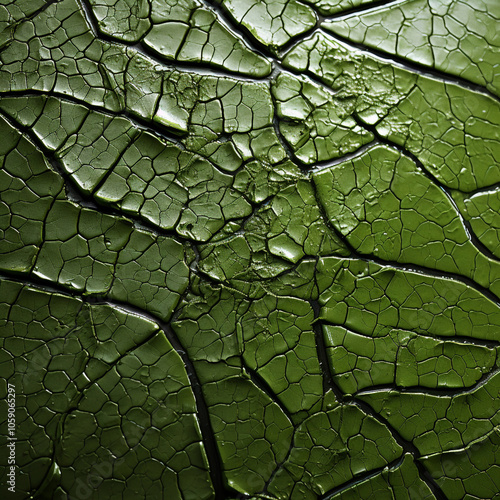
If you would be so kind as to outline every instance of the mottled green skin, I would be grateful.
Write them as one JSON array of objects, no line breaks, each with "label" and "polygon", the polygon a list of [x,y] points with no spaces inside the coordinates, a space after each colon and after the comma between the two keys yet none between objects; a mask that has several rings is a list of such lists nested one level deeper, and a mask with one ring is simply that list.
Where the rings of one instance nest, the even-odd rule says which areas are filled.
[{"label": "mottled green skin", "polygon": [[312,500],[319,499],[471,499],[500,497],[500,360],[500,110],[497,68],[499,13],[495,1],[403,0],[385,7],[369,0],[211,1],[191,0],[63,0],[47,3],[25,0],[0,4],[0,361],[2,380],[1,418],[5,426],[7,387],[16,386],[16,497],[48,499],[119,498]]}]

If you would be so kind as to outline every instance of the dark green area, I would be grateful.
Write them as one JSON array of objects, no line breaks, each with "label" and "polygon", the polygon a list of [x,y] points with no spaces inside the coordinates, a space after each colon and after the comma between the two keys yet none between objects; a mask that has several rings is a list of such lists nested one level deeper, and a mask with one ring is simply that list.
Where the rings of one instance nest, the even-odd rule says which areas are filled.
[{"label": "dark green area", "polygon": [[[43,2],[18,0],[0,4],[0,350],[2,444],[7,445],[7,390],[15,386],[16,483],[13,498],[56,499],[116,498],[325,500],[366,499],[500,499],[500,363],[500,112],[498,63],[500,4],[495,0],[404,0],[388,3],[369,0],[64,0]],[[6,496],[8,466],[1,465]]]}]

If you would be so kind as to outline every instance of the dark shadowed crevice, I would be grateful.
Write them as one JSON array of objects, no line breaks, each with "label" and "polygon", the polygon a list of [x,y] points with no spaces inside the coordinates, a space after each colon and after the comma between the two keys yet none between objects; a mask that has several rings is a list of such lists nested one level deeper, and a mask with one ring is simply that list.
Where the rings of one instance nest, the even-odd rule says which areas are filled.
[{"label": "dark shadowed crevice", "polygon": [[357,158],[373,147],[374,147],[381,143],[376,139],[375,139],[370,142],[365,144],[359,148],[352,152],[331,160],[320,161],[309,167],[311,173],[313,174],[340,164]]},{"label": "dark shadowed crevice", "polygon": [[[230,78],[252,82],[266,80],[269,76],[257,77],[259,76],[250,76],[202,61],[192,62],[163,58],[161,54],[153,49],[144,44],[141,40],[137,41],[129,41],[118,39],[105,33],[99,29],[98,21],[88,0],[77,0],[81,5],[86,20],[89,26],[96,38],[114,45],[129,48],[144,56],[168,70],[175,71],[185,71],[194,73],[201,75]],[[265,57],[261,50],[249,45],[248,38],[243,38],[241,34],[237,33],[223,22],[219,15],[218,9],[211,7],[211,9],[217,12],[218,21],[231,33],[243,41],[247,48],[254,53]],[[140,37],[144,39],[153,26],[153,23],[150,28]]]},{"label": "dark shadowed crevice", "polygon": [[[159,123],[148,120],[142,117],[138,114],[124,109],[120,111],[114,111],[100,105],[93,103],[88,103],[78,98],[68,94],[51,90],[49,91],[43,91],[35,89],[31,89],[28,91],[0,91],[0,98],[19,97],[52,97],[77,105],[85,106],[89,112],[93,111],[111,117],[124,118],[130,122],[132,126],[142,131],[148,132],[162,140],[173,144],[183,150],[186,149],[178,135],[172,133],[172,129],[163,126]],[[30,129],[19,124],[15,127],[27,132],[28,133]],[[6,115],[5,111],[1,111],[2,117]],[[8,119],[14,121],[13,117]]]},{"label": "dark shadowed crevice", "polygon": [[[473,230],[470,223],[462,214],[453,198],[450,194],[448,188],[433,175],[424,165],[415,154],[410,151],[405,147],[397,144],[382,136],[377,130],[377,125],[370,125],[363,121],[355,111],[352,116],[358,125],[371,132],[379,143],[384,144],[399,151],[400,153],[409,158],[415,163],[420,170],[433,184],[437,185],[446,196],[455,209],[455,211],[466,231],[469,238],[478,251],[494,261],[500,261],[500,259],[496,256],[478,239]],[[489,186],[480,190],[474,191],[471,195],[479,191],[488,191],[494,188]],[[477,287],[481,286],[471,280]]]},{"label": "dark shadowed crevice", "polygon": [[[403,448],[404,452],[411,453],[419,471],[419,476],[429,487],[433,492],[438,500],[445,500],[446,497],[430,473],[418,460],[421,456],[419,451],[413,443],[404,439],[394,427],[389,422],[389,421],[373,410],[370,405],[358,399],[354,396],[345,396],[335,383],[332,376],[329,365],[322,332],[321,321],[316,321],[314,326],[316,335],[318,355],[324,375],[324,385],[331,388],[338,400],[342,404],[352,404],[358,407],[365,413],[371,416],[389,430],[396,442]],[[315,306],[313,301],[312,305],[319,316],[320,305],[316,302]],[[333,495],[335,492],[330,492],[324,498],[325,500]]]},{"label": "dark shadowed crevice", "polygon": [[290,412],[274,393],[268,382],[259,374],[257,370],[250,369],[245,363],[244,368],[250,378],[251,382],[271,400],[275,403],[290,422],[291,426],[294,427],[292,416]]},{"label": "dark shadowed crevice", "polygon": [[379,475],[385,470],[395,469],[399,467],[403,462],[404,458],[404,453],[402,456],[390,463],[385,466],[377,468],[355,476],[349,481],[328,491],[319,497],[318,496],[318,500],[329,500],[335,496],[342,493],[347,491],[362,482],[373,478]]},{"label": "dark shadowed crevice", "polygon": [[184,348],[168,323],[158,322],[170,342],[182,359],[187,372],[196,403],[197,411],[197,415],[208,462],[210,476],[215,492],[214,500],[223,500],[233,493],[226,488],[221,458],[218,450],[214,431],[211,423],[209,410],[203,394],[202,386],[197,375],[193,362],[189,358]]},{"label": "dark shadowed crevice", "polygon": [[[5,26],[5,30],[10,30],[12,34],[14,30],[21,24],[32,20],[47,9],[47,8],[61,0],[48,0],[39,8],[34,11],[30,14],[17,20],[10,24],[8,24],[6,28]],[[5,48],[12,42],[12,38],[8,39],[8,38],[1,43],[0,44],[0,50]]]},{"label": "dark shadowed crevice", "polygon": [[354,14],[360,14],[365,13],[373,9],[381,7],[391,6],[392,4],[397,5],[401,0],[373,0],[367,3],[363,3],[355,7],[347,8],[340,11],[334,14],[324,16],[324,19],[327,20],[340,18]]},{"label": "dark shadowed crevice", "polygon": [[262,492],[267,493],[270,486],[272,482],[285,463],[287,462],[295,446],[294,437],[293,435],[291,440],[289,448],[285,457],[280,463],[278,463],[275,469],[266,483]]},{"label": "dark shadowed crevice", "polygon": [[[400,56],[394,54],[390,54],[378,49],[369,47],[361,43],[355,42],[347,38],[340,35],[327,32],[324,33],[327,38],[336,39],[363,52],[376,57],[393,66],[401,68],[415,74],[425,76],[436,79],[448,84],[453,84],[472,91],[480,93],[489,97],[496,101],[500,101],[500,97],[496,95],[481,85],[469,81],[460,77],[443,72],[431,67],[412,61],[410,61]],[[320,29],[323,32],[323,28]]]},{"label": "dark shadowed crevice", "polygon": [[[429,276],[440,280],[453,279],[460,286],[465,285],[466,288],[477,292],[490,301],[498,308],[500,307],[500,298],[485,287],[495,289],[492,283],[497,283],[491,279],[483,279],[476,274],[470,274],[483,283],[481,286],[470,278],[448,272],[408,263],[385,260],[368,254],[360,254],[350,243],[347,238],[336,227],[340,227],[341,222],[335,221],[335,224],[329,218],[327,214],[328,203],[320,199],[313,177],[314,173],[327,169],[347,161],[355,159],[375,146],[383,144],[396,150],[413,161],[418,168],[435,185],[442,190],[455,209],[457,215],[459,217],[470,241],[481,254],[498,262],[500,259],[499,257],[495,257],[489,249],[479,239],[473,231],[471,223],[461,213],[457,204],[450,193],[450,189],[434,177],[432,171],[427,170],[417,156],[407,149],[407,142],[403,146],[397,145],[378,133],[376,125],[366,124],[355,111],[351,116],[362,129],[372,133],[374,138],[371,142],[360,147],[355,151],[336,159],[307,164],[299,159],[291,144],[294,144],[292,139],[288,143],[285,137],[289,136],[281,133],[281,129],[284,130],[283,124],[295,121],[286,117],[279,119],[277,110],[278,110],[278,103],[273,94],[273,86],[280,73],[287,72],[303,79],[305,81],[309,80],[327,93],[327,98],[334,99],[337,92],[324,82],[319,75],[308,69],[302,72],[294,68],[287,68],[281,61],[301,44],[310,40],[317,34],[346,45],[348,51],[361,55],[355,55],[369,64],[370,63],[367,58],[381,60],[387,67],[389,71],[395,71],[398,73],[411,72],[412,78],[431,78],[441,84],[456,85],[465,91],[476,92],[483,99],[486,97],[494,100],[496,105],[500,101],[500,97],[488,90],[482,85],[472,83],[458,76],[448,75],[446,72],[409,60],[399,55],[392,55],[379,49],[367,47],[364,43],[353,42],[348,37],[331,33],[323,27],[325,21],[338,20],[346,16],[366,13],[382,7],[390,8],[392,5],[398,5],[398,0],[375,0],[366,2],[352,2],[361,5],[352,6],[328,16],[318,13],[318,9],[312,0],[307,1],[303,5],[315,12],[308,20],[308,15],[305,15],[307,26],[311,26],[299,35],[288,37],[287,41],[280,46],[263,43],[252,34],[251,31],[233,17],[223,0],[201,0],[203,6],[199,10],[208,11],[212,17],[212,13],[216,15],[217,22],[230,34],[237,37],[249,51],[264,58],[271,64],[269,66],[267,62],[263,65],[267,69],[259,74],[264,74],[271,67],[270,73],[262,77],[248,77],[237,72],[205,62],[185,62],[164,58],[159,51],[149,47],[143,38],[152,30],[153,22],[140,38],[139,41],[124,41],[102,31],[107,29],[99,24],[98,17],[101,15],[92,4],[92,0],[76,0],[70,3],[64,14],[68,20],[73,15],[77,16],[79,25],[89,39],[94,40],[95,45],[101,48],[112,46],[122,59],[120,59],[127,69],[121,74],[124,77],[125,87],[122,87],[122,84],[115,86],[110,78],[106,82],[107,70],[99,57],[94,62],[84,48],[85,56],[77,56],[77,62],[80,61],[82,64],[89,61],[98,65],[98,68],[105,82],[104,91],[110,93],[112,99],[118,98],[118,103],[115,108],[120,108],[118,111],[111,111],[105,107],[106,100],[103,100],[102,104],[90,104],[81,99],[60,92],[29,90],[0,92],[0,99],[9,97],[51,96],[69,103],[85,106],[87,108],[87,116],[94,111],[110,117],[121,117],[130,121],[131,126],[139,130],[150,133],[167,144],[175,145],[179,150],[194,152],[196,154],[197,144],[201,144],[202,141],[198,143],[190,136],[191,128],[189,128],[189,132],[175,132],[175,127],[168,128],[147,117],[141,117],[138,111],[129,111],[125,105],[124,89],[127,89],[127,79],[133,79],[127,71],[130,66],[131,59],[147,58],[152,64],[158,65],[157,72],[161,74],[159,78],[162,84],[166,81],[166,74],[171,71],[194,77],[190,81],[193,85],[205,80],[203,77],[210,77],[214,79],[209,81],[212,83],[221,78],[224,86],[235,82],[242,82],[242,87],[256,83],[263,96],[268,90],[273,107],[272,126],[278,139],[279,145],[274,138],[273,143],[277,148],[280,144],[288,157],[268,169],[279,168],[280,165],[295,163],[294,172],[297,166],[302,173],[301,180],[311,184],[323,226],[321,230],[325,235],[329,231],[345,245],[339,252],[344,256],[335,254],[330,256],[364,263],[372,263],[385,269],[392,268],[400,273],[416,273],[422,276]],[[302,287],[300,279],[308,274],[300,275],[301,270],[297,268],[307,260],[310,267],[315,267],[313,258],[316,258],[316,269],[313,271],[314,283],[311,283],[317,291],[322,292],[323,290],[318,290],[318,264],[321,258],[316,255],[313,258],[307,256],[302,258],[293,265],[287,262],[290,267],[270,277],[260,278],[260,274],[256,271],[251,278],[245,277],[241,278],[241,274],[237,274],[235,278],[226,278],[226,268],[221,267],[221,274],[217,275],[218,271],[213,271],[214,275],[223,276],[225,279],[222,282],[209,276],[199,266],[205,247],[212,244],[223,245],[236,235],[243,235],[248,238],[261,238],[264,242],[262,248],[265,248],[266,256],[273,260],[276,257],[271,253],[269,241],[271,231],[262,233],[264,237],[258,231],[251,233],[252,225],[248,223],[254,218],[258,211],[270,204],[275,195],[269,196],[260,203],[250,201],[251,195],[248,200],[243,188],[238,192],[228,180],[227,189],[235,189],[236,196],[244,197],[251,207],[248,206],[243,210],[237,212],[236,217],[228,216],[224,219],[221,217],[221,229],[210,230],[207,234],[212,236],[200,236],[200,238],[207,237],[207,241],[200,242],[176,233],[181,214],[174,223],[170,224],[161,219],[154,219],[163,222],[166,227],[173,227],[173,229],[164,230],[153,223],[134,208],[134,213],[130,214],[118,208],[113,208],[111,198],[109,198],[109,203],[105,201],[100,201],[94,195],[103,186],[126,150],[127,152],[128,146],[122,151],[104,174],[91,193],[79,188],[72,175],[67,172],[62,161],[59,160],[58,155],[43,144],[43,140],[35,134],[34,129],[21,125],[5,111],[0,111],[0,117],[4,118],[11,127],[18,131],[43,154],[46,161],[52,168],[62,178],[66,197],[60,199],[70,201],[82,208],[87,208],[111,217],[120,218],[131,224],[134,229],[141,229],[151,234],[151,237],[166,237],[182,245],[184,253],[179,249],[180,256],[178,259],[189,267],[189,279],[182,275],[179,279],[186,280],[180,289],[185,290],[180,294],[175,295],[175,307],[169,309],[164,317],[168,320],[166,321],[156,317],[156,314],[147,312],[140,307],[151,308],[147,301],[139,302],[141,307],[134,306],[127,303],[107,298],[108,293],[116,277],[116,260],[113,269],[111,284],[105,291],[87,296],[89,292],[75,291],[66,286],[58,274],[54,281],[33,274],[38,271],[33,271],[45,239],[46,221],[41,220],[42,234],[41,234],[42,243],[38,244],[37,253],[30,268],[30,263],[24,269],[30,269],[28,272],[0,271],[0,279],[10,280],[24,286],[28,286],[47,292],[78,298],[85,307],[85,304],[105,304],[122,309],[131,314],[152,321],[160,327],[142,341],[128,351],[120,354],[117,359],[109,366],[109,371],[133,350],[148,342],[159,333],[164,334],[180,358],[187,374],[196,405],[196,412],[201,434],[201,439],[208,461],[208,471],[215,493],[213,497],[215,500],[239,499],[276,498],[268,493],[269,486],[277,479],[274,484],[279,483],[281,479],[279,471],[288,468],[287,462],[295,449],[296,452],[301,443],[295,443],[293,435],[287,452],[284,448],[280,453],[287,455],[280,463],[278,463],[266,482],[263,491],[254,495],[240,494],[227,483],[225,470],[232,469],[232,463],[223,462],[221,454],[219,452],[219,442],[214,432],[214,426],[217,428],[215,406],[208,405],[209,392],[199,380],[206,380],[198,362],[191,359],[185,346],[189,344],[182,335],[176,331],[174,321],[184,317],[185,309],[182,308],[192,299],[193,295],[200,295],[198,288],[202,280],[204,286],[213,288],[224,288],[233,296],[237,295],[249,301],[255,299],[251,294],[257,295],[257,292],[280,294],[275,289],[268,286],[269,283],[296,270],[299,277],[295,283],[293,277],[284,286],[289,286],[289,290],[297,283]],[[397,442],[403,450],[402,456],[384,466],[365,471],[371,467],[368,459],[365,466],[357,469],[364,472],[359,472],[350,480],[318,496],[318,500],[331,500],[334,497],[345,492],[353,495],[352,488],[361,483],[376,477],[385,471],[393,471],[403,464],[405,453],[412,455],[419,477],[430,489],[437,500],[445,500],[446,496],[438,483],[446,478],[453,479],[446,469],[446,461],[443,469],[430,470],[425,467],[426,459],[414,443],[414,438],[405,439],[398,429],[403,429],[402,432],[407,433],[396,421],[395,427],[383,416],[385,413],[382,411],[382,415],[360,398],[370,394],[380,394],[384,391],[394,390],[401,394],[407,394],[454,397],[468,395],[480,387],[488,391],[487,383],[500,372],[500,366],[492,367],[489,372],[485,373],[470,388],[446,389],[424,388],[420,386],[402,387],[396,384],[396,377],[381,379],[384,382],[394,380],[394,383],[381,384],[359,390],[353,394],[345,394],[341,388],[345,385],[338,385],[338,373],[342,370],[335,371],[335,363],[330,360],[330,348],[327,349],[326,345],[330,345],[324,331],[325,325],[332,324],[322,319],[322,303],[317,293],[313,292],[308,301],[312,309],[314,318],[311,325],[315,338],[316,353],[313,348],[311,356],[314,361],[314,368],[311,369],[312,375],[317,378],[317,361],[318,361],[322,378],[323,396],[328,394],[322,410],[317,413],[328,411],[328,409],[325,409],[330,398],[333,399],[332,392],[341,407],[355,407],[370,417],[367,420],[374,419],[378,423],[372,425],[383,426],[384,429],[384,435],[390,444]],[[290,412],[282,401],[286,399],[273,389],[273,384],[268,383],[260,373],[261,366],[251,369],[246,366],[241,371],[243,379],[254,384],[266,397],[269,398],[278,408],[273,408],[273,411],[281,411],[288,418],[295,432],[307,416],[304,417],[308,412]],[[62,453],[60,442],[65,426],[68,425],[66,419],[76,410],[87,386],[84,383],[73,398],[66,413],[60,415],[51,457],[47,452],[47,462],[53,465],[47,469],[47,474],[42,478],[41,488],[33,494],[34,498],[50,498],[49,486],[54,487],[51,478],[58,453]],[[49,1],[26,17],[12,23],[4,34],[4,41],[0,48],[8,48],[12,43],[25,43],[14,38],[15,33],[18,33],[18,26],[31,20],[58,1]],[[477,340],[463,336],[440,336],[426,332],[425,335],[433,339],[462,341],[465,344],[487,347],[489,349],[498,349],[500,340]],[[312,493],[321,481],[311,472],[311,477],[306,480],[292,478],[290,489],[284,492],[282,497],[276,494],[280,498],[289,498],[287,495],[293,490],[295,481],[300,487],[309,488]],[[209,164],[220,173],[236,176],[242,170],[247,167],[247,164],[256,158],[247,159],[235,170],[220,168],[211,159],[206,159]],[[227,143],[234,137],[231,132],[221,132],[215,139],[212,137],[210,145]],[[467,194],[483,193],[500,189],[500,182]],[[296,178],[292,178],[294,174],[289,177],[293,179],[288,182],[288,179],[283,181],[277,181],[277,191],[297,182]],[[4,78],[14,77],[16,71],[7,68],[4,73]],[[236,289],[240,287],[245,290],[242,284],[253,290],[248,295]],[[66,39],[75,45],[76,38],[72,38],[68,28],[67,37]],[[266,41],[279,39],[274,37],[275,33],[272,33],[273,37],[262,36],[261,39]],[[153,117],[159,109],[160,97],[156,101]],[[54,198],[49,200],[50,208],[47,209],[47,215],[56,201]],[[56,57],[52,54],[45,59],[51,64]],[[200,102],[202,92],[199,89],[194,92]],[[189,201],[180,202],[182,209],[187,208]],[[457,422],[460,416],[455,417],[455,426],[458,433],[460,428]],[[265,127],[271,132],[269,115]],[[388,484],[387,494],[391,493],[394,494],[393,488]],[[227,110],[221,108],[222,120],[224,120],[224,113],[229,114]],[[181,489],[178,477],[172,481]],[[183,35],[183,43],[187,40],[188,29]],[[214,318],[207,314],[208,321],[219,318],[214,314]],[[12,218],[15,213],[15,208],[9,207]],[[22,236],[22,232],[13,225],[12,230],[18,232]],[[157,314],[162,314],[163,310],[161,308],[155,310]],[[28,42],[37,41],[35,34]],[[307,57],[314,57],[314,48]],[[434,421],[430,417],[426,423],[430,423],[431,426]],[[85,73],[81,75],[83,83],[87,75]],[[253,156],[257,150],[249,147]],[[333,272],[330,277],[334,282],[336,277]],[[168,484],[163,492],[168,496]],[[441,452],[433,449],[432,456]],[[208,102],[213,96],[204,96]],[[151,11],[151,2],[146,0],[146,4],[149,3],[149,10]],[[251,210],[251,213],[248,216],[241,216]],[[248,106],[241,97],[241,104]],[[187,385],[183,374],[183,386]],[[418,117],[411,118],[416,124]],[[77,318],[75,318],[74,328],[77,327]],[[10,5],[15,5],[11,2],[5,8],[8,10]],[[190,123],[194,129],[197,122]],[[197,189],[204,189],[196,185],[193,191]],[[180,47],[174,56],[177,56],[180,53]],[[363,92],[362,87],[354,92]],[[399,294],[394,301],[399,303]],[[348,448],[348,453],[357,453]],[[315,13],[316,23],[312,26]],[[211,198],[206,204],[214,203]],[[123,295],[128,301],[131,296]],[[209,155],[207,148],[203,154]],[[420,328],[412,323],[412,328]],[[195,410],[190,406],[190,414]],[[54,35],[55,40],[61,32]],[[24,68],[18,72],[27,72]],[[446,98],[446,91],[443,92],[443,97]],[[412,379],[412,383],[421,383]],[[313,407],[314,409],[320,407],[320,404]],[[71,472],[69,473],[69,481],[71,481]],[[319,151],[315,143],[316,153]],[[237,107],[232,101],[231,106]],[[183,142],[186,137],[188,138],[185,144]],[[235,223],[232,227],[228,222]],[[238,229],[234,229],[237,225],[241,226]],[[430,43],[431,40],[427,37],[427,42]],[[210,117],[208,112],[206,112],[206,117]],[[203,138],[209,140],[209,135]],[[223,208],[223,202],[218,203]],[[242,309],[237,310],[237,316]],[[306,377],[311,375],[306,371]],[[295,489],[294,495],[299,495]],[[97,378],[98,379],[105,375],[107,372]],[[197,297],[197,301],[204,299]],[[477,487],[472,480],[473,487]],[[195,492],[196,485],[192,485]],[[447,17],[442,16],[445,22]],[[294,295],[293,292],[288,292],[290,295]],[[325,81],[329,75],[326,73]],[[252,121],[254,115],[248,120]],[[130,145],[136,140],[132,139]],[[381,288],[383,295],[385,289]],[[345,85],[348,90],[350,85]],[[368,343],[369,337],[365,336]],[[192,18],[194,9],[190,15]],[[190,27],[191,18],[188,21]],[[350,96],[356,100],[356,96]],[[245,132],[239,132],[242,136]],[[393,258],[401,258],[401,255]],[[264,261],[265,264],[272,261]],[[386,295],[390,295],[387,289]],[[72,319],[66,324],[72,323]],[[196,437],[196,443],[200,439]],[[458,479],[464,482],[464,478]],[[88,82],[82,84],[84,87]],[[190,113],[189,109],[184,111]],[[261,130],[256,128],[250,130]],[[251,254],[250,261],[253,262]],[[319,379],[316,379],[319,386]],[[381,443],[381,446],[384,446],[384,442]],[[192,61],[196,61],[194,56]],[[85,95],[83,91],[80,95]],[[295,93],[300,96],[300,92]],[[197,158],[202,158],[201,156],[196,156]],[[454,192],[454,196],[459,194]],[[231,276],[228,271],[227,276]],[[148,283],[147,278],[144,283]],[[266,473],[266,478],[270,471]],[[250,106],[253,114],[253,108]],[[478,139],[481,139],[480,133]],[[308,325],[307,330],[310,333]],[[453,425],[453,419],[450,425]],[[348,422],[342,423],[348,425]],[[447,450],[447,451],[456,451],[456,450]],[[181,495],[184,495],[184,492],[181,492]],[[390,438],[389,432],[393,439]],[[10,63],[4,65],[9,66]],[[272,4],[271,0],[268,3]],[[446,481],[443,484],[446,486]],[[130,235],[129,235],[129,242],[130,242]]]},{"label": "dark shadowed crevice", "polygon": [[297,157],[287,141],[281,132],[280,125],[280,121],[284,121],[278,117],[276,97],[275,99],[273,92],[272,86],[279,75],[283,71],[281,67],[276,66],[273,71],[272,76],[269,92],[273,105],[273,127],[277,137],[281,145],[285,151],[289,159],[290,159],[300,167],[304,171],[308,170],[308,166]]},{"label": "dark shadowed crevice", "polygon": [[339,402],[343,402],[344,395],[333,379],[329,364],[328,357],[324,340],[324,336],[322,326],[319,320],[321,310],[321,306],[317,300],[311,300],[309,301],[314,313],[314,319],[313,328],[315,336],[317,354],[323,379],[323,391],[325,395],[328,390],[332,390],[336,398]]},{"label": "dark shadowed crevice", "polygon": [[246,27],[238,23],[226,9],[222,5],[220,0],[202,0],[202,3],[216,14],[219,21],[227,30],[239,38],[245,41],[246,46],[255,53],[263,56],[272,59],[276,56],[271,49],[254,37]]},{"label": "dark shadowed crevice", "polygon": [[351,396],[356,397],[376,393],[381,391],[394,390],[401,394],[415,394],[452,397],[469,394],[482,387],[494,376],[499,373],[500,367],[494,367],[488,372],[483,374],[479,380],[472,385],[464,388],[454,389],[442,388],[444,389],[436,389],[419,386],[407,386],[403,387],[393,384],[374,385],[360,390],[356,392]]},{"label": "dark shadowed crevice", "polygon": [[402,447],[404,452],[411,453],[414,458],[414,462],[418,469],[420,478],[424,481],[434,494],[437,500],[446,500],[447,498],[431,474],[419,460],[421,458],[421,454],[415,445],[410,441],[404,439],[394,427],[383,417],[372,409],[370,405],[351,396],[344,396],[344,403],[348,404],[352,404],[360,408],[365,413],[372,417],[386,428],[387,428],[396,442]]},{"label": "dark shadowed crevice", "polygon": [[[157,225],[153,225],[150,221],[139,215],[135,216],[129,213],[125,213],[106,204],[96,202],[94,198],[86,197],[75,184],[73,180],[63,167],[53,151],[47,149],[41,141],[31,129],[16,122],[2,111],[0,111],[0,116],[14,128],[22,133],[24,137],[27,137],[36,148],[40,150],[54,171],[63,179],[67,197],[67,200],[71,201],[83,208],[91,209],[103,214],[121,218],[132,222],[135,228],[144,230],[156,236],[164,236],[189,245],[194,246],[193,240],[179,234],[173,230],[163,229]],[[109,169],[108,174],[113,170],[114,164]],[[119,156],[115,163],[119,162]],[[98,189],[97,185],[94,192]]]},{"label": "dark shadowed crevice", "polygon": [[[318,356],[323,373],[324,387],[330,388],[334,393],[338,401],[342,404],[353,404],[359,407],[365,413],[371,416],[388,429],[395,440],[403,449],[406,453],[411,453],[419,471],[419,476],[429,487],[433,492],[438,500],[445,500],[446,497],[432,476],[422,464],[418,460],[421,456],[419,451],[413,443],[404,439],[394,427],[389,422],[389,421],[376,412],[366,403],[358,399],[354,396],[346,396],[335,383],[330,369],[326,351],[322,329],[322,322],[316,319],[314,325]],[[319,302],[315,301],[311,301],[311,305],[315,313],[315,318],[320,317],[321,306]]]},{"label": "dark shadowed crevice", "polygon": [[[204,398],[202,387],[195,370],[193,362],[189,358],[184,348],[169,324],[154,315],[127,303],[98,296],[89,296],[69,291],[58,285],[32,275],[28,277],[20,273],[4,273],[0,273],[0,279],[9,280],[47,292],[61,294],[67,296],[78,296],[84,303],[95,304],[107,304],[113,307],[117,307],[132,314],[149,320],[159,325],[160,330],[156,330],[145,340],[132,348],[135,349],[151,340],[159,331],[163,331],[172,346],[182,360],[194,395],[203,443],[207,456],[210,477],[215,491],[215,500],[223,500],[230,497],[235,493],[226,487],[224,479],[221,459],[219,454],[210,420],[209,410]],[[83,396],[84,387],[80,392],[79,396],[68,410],[67,414],[76,409],[79,401]],[[127,352],[114,362],[110,369],[114,367],[118,361],[129,353]]]}]

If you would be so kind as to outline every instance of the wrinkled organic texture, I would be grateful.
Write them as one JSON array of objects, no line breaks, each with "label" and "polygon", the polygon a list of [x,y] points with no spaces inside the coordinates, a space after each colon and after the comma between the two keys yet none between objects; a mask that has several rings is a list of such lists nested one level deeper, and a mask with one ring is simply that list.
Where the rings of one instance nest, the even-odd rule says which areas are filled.
[{"label": "wrinkled organic texture", "polygon": [[[59,0],[0,0],[0,363],[3,388],[0,419],[7,430],[7,391],[16,388],[15,432],[16,439],[15,498],[60,499],[162,498],[185,500],[489,499],[500,498],[500,7],[498,0]],[[1,462],[5,488],[9,466]]]}]

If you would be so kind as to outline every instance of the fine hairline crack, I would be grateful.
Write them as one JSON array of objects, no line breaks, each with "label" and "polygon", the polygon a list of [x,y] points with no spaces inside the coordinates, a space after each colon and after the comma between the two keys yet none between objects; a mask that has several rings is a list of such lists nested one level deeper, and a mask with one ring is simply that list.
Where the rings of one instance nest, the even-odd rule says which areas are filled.
[{"label": "fine hairline crack", "polygon": [[[159,326],[152,334],[139,344],[133,347],[131,351],[146,343],[162,331],[183,362],[196,403],[198,419],[208,462],[208,469],[215,492],[214,500],[222,500],[228,497],[229,491],[225,485],[222,469],[221,459],[217,447],[208,409],[196,371],[184,348],[169,324],[152,313],[147,312],[128,303],[113,299],[86,296],[82,293],[76,295],[83,303],[92,304],[105,304],[118,308],[136,316],[150,320]],[[0,275],[0,279],[13,281],[27,287],[31,287],[38,290],[71,297],[75,296],[75,291],[71,293],[62,287],[32,275],[28,276],[7,273],[3,271]],[[113,363],[111,369],[129,352],[126,352]],[[84,395],[83,389],[79,396],[79,401]],[[72,406],[76,409],[76,402]]]},{"label": "fine hairline crack", "polygon": [[[146,317],[151,317],[156,323],[160,325],[165,334],[174,348],[182,358],[188,374],[193,392],[197,391],[195,395],[197,405],[199,413],[202,417],[200,420],[200,425],[202,429],[203,440],[207,449],[207,454],[209,457],[210,473],[216,492],[216,499],[226,498],[230,494],[225,487],[222,475],[222,468],[213,431],[210,424],[210,417],[208,412],[208,408],[204,400],[201,384],[198,379],[193,365],[175,334],[169,323],[163,322],[151,315],[135,307],[124,304],[117,303],[120,307],[130,309],[130,312]],[[335,385],[328,366],[328,361],[326,354],[320,321],[315,321],[314,327],[317,344],[318,357],[322,368],[324,390],[330,388],[338,397],[342,401],[348,404],[354,404],[358,406],[378,420],[392,433],[396,440],[406,450],[414,456],[418,458],[419,456],[413,444],[406,441],[376,412],[364,403],[359,401],[354,397],[344,396],[340,390]],[[403,265],[395,263],[390,263],[358,254],[351,249],[351,258],[369,262],[374,262],[383,265],[393,265],[404,270],[409,270],[434,275],[443,274],[436,272],[434,273],[430,270],[411,265]],[[438,499],[445,498],[443,493],[427,469],[416,458],[415,463],[416,463],[421,477],[431,489]],[[108,39],[98,30],[96,21],[93,17],[93,12],[87,0],[80,0],[80,3],[89,23],[90,23],[95,34],[106,40]],[[411,71],[417,74],[429,74],[434,77],[445,78],[438,72],[431,71],[427,68],[418,66],[415,68],[406,61],[400,62],[394,57],[393,63],[413,68]],[[464,80],[446,77],[453,83],[457,83],[464,88],[469,88],[498,99],[498,97],[486,91],[481,87],[477,87]],[[45,290],[50,289],[52,285],[36,278],[32,276],[28,279],[21,276],[16,276],[20,283],[29,284],[29,280],[33,280],[33,285],[38,286]],[[379,472],[379,470],[374,470],[353,479],[353,481],[346,483],[345,488],[346,488],[365,478],[371,477]],[[288,156],[293,156],[293,153],[279,132],[279,127],[275,120],[274,124],[277,131],[278,137],[287,152]],[[239,33],[242,38],[249,37],[243,27],[234,28],[235,23],[231,22],[231,31]],[[463,282],[469,287],[478,288],[471,280],[453,275],[452,277],[458,279]],[[315,320],[319,315],[319,302],[312,300],[310,302],[315,313]],[[327,493],[324,499],[330,498],[338,491],[343,490],[344,486],[341,487]],[[268,52],[256,43],[252,45],[258,49],[252,49],[257,52]],[[489,294],[487,290],[479,289],[479,291],[491,299],[493,294]],[[387,467],[395,467],[400,463],[401,459],[390,463]],[[324,162],[319,168],[327,168],[335,163]],[[96,302],[97,303],[102,299],[96,298],[87,298],[90,303]],[[279,62],[275,55],[271,55],[275,64],[277,70]],[[378,55],[377,52],[363,46],[363,50]],[[218,6],[213,5],[213,10],[221,17]],[[363,153],[364,149],[356,151],[353,156]],[[133,47],[140,52],[143,45]],[[56,292],[68,294],[68,291],[62,292],[55,287]],[[104,302],[113,305],[114,302],[105,299]],[[382,4],[381,2],[377,2],[370,4],[370,6]],[[349,157],[343,157],[337,161],[345,161]],[[237,75],[236,78],[247,80],[246,78]],[[494,303],[498,305],[498,298],[495,297]],[[302,37],[306,37],[311,32],[306,32]],[[346,239],[340,234],[342,241],[346,242]],[[286,45],[286,49],[292,46],[292,40],[290,46]],[[318,205],[322,211],[321,205],[318,200]],[[147,53],[148,57],[152,58],[151,54]],[[367,150],[371,143],[365,147]],[[206,2],[210,5],[214,2]],[[317,30],[317,25],[313,30]],[[258,80],[249,78],[248,80]],[[391,142],[390,146],[395,146]],[[145,123],[144,127],[149,126]],[[196,69],[197,65],[192,67]],[[165,62],[161,63],[165,66]],[[271,75],[268,79],[272,79]],[[366,123],[362,126],[366,127]],[[379,136],[376,140],[380,140]],[[348,43],[355,45],[351,42]]]}]

